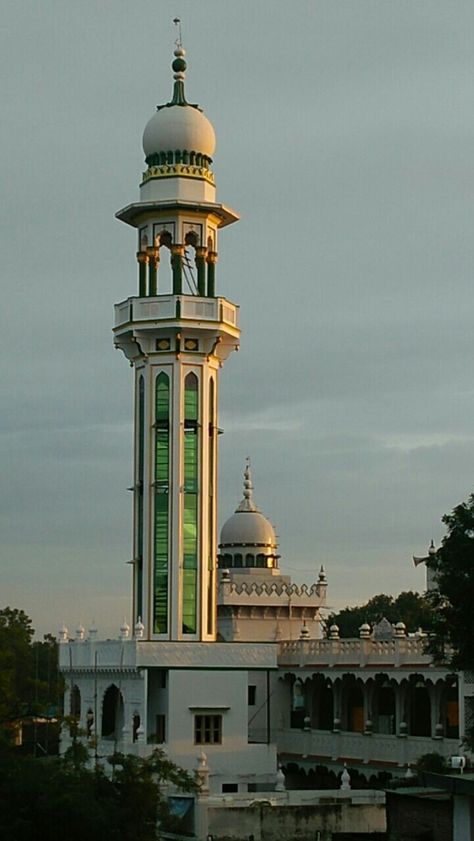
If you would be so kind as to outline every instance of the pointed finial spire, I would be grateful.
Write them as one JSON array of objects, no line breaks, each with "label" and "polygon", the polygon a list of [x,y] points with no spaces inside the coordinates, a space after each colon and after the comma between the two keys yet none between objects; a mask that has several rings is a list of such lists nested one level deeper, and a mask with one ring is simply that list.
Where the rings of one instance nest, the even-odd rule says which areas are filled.
[{"label": "pointed finial spire", "polygon": [[247,455],[246,460],[246,464],[244,472],[244,491],[243,498],[236,510],[237,512],[250,511],[258,512],[258,509],[253,500],[253,486],[252,482],[250,458]]},{"label": "pointed finial spire", "polygon": [[177,27],[178,35],[175,42],[176,47],[181,48],[182,46],[181,21],[179,17],[175,17],[173,20],[173,24]]},{"label": "pointed finial spire", "polygon": [[185,59],[185,51],[182,45],[181,28],[181,23],[180,18],[176,17],[173,21],[174,25],[178,28],[178,36],[175,42],[176,47],[174,51],[175,58],[172,63],[173,76],[174,80],[173,96],[171,102],[167,103],[168,106],[179,105],[185,106],[189,104],[186,100],[184,89],[185,72],[187,67]]},{"label": "pointed finial spire", "polygon": [[246,460],[246,465],[244,473],[244,498],[248,499],[252,498],[253,487],[251,475],[251,466],[250,459],[247,455]]}]

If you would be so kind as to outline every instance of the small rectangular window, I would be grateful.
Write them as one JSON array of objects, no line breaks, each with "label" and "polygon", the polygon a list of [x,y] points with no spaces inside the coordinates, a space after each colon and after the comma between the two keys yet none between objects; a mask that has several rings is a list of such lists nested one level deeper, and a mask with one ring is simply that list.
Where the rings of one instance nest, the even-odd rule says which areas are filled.
[{"label": "small rectangular window", "polygon": [[256,703],[256,686],[254,685],[249,685],[248,688],[248,705],[253,707]]},{"label": "small rectangular window", "polygon": [[162,714],[158,714],[156,717],[156,743],[161,744],[166,742],[166,717]]},{"label": "small rectangular window", "polygon": [[196,715],[194,721],[195,744],[222,744],[222,715]]},{"label": "small rectangular window", "polygon": [[226,784],[222,784],[222,793],[238,793],[238,784],[230,783],[224,783]]}]

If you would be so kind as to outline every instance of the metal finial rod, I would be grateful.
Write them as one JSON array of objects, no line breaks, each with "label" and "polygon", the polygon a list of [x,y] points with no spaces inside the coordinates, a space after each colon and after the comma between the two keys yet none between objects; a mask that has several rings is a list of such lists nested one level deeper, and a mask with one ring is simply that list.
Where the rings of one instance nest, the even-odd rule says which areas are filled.
[{"label": "metal finial rod", "polygon": [[178,36],[175,42],[176,47],[181,48],[182,46],[182,38],[181,25],[181,21],[179,17],[177,17],[173,19],[173,24],[177,27],[178,31]]}]

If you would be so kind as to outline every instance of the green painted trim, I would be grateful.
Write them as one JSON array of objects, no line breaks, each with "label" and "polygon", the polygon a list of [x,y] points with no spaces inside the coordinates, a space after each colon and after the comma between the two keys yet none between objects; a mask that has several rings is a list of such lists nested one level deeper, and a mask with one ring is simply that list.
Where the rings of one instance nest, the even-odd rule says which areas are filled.
[{"label": "green painted trim", "polygon": [[203,254],[202,256],[196,255],[195,262],[197,270],[197,278],[198,292],[199,296],[204,297],[206,296],[206,271],[205,258]]},{"label": "green painted trim", "polygon": [[212,298],[216,297],[215,286],[215,262],[208,262],[207,281],[207,297],[212,297]]},{"label": "green painted trim", "polygon": [[140,298],[146,296],[146,262],[141,260],[139,262],[139,291],[138,295]]},{"label": "green painted trim", "polygon": [[178,253],[174,253],[171,258],[172,274],[172,295],[178,295],[182,294],[182,255]]},{"label": "green painted trim", "polygon": [[182,162],[161,164],[146,162],[149,163],[148,169],[142,173],[142,185],[151,180],[160,179],[164,179],[172,177],[180,177],[195,180],[203,180],[214,186],[215,182],[214,175],[211,169],[201,165]]},{"label": "green painted trim", "polygon": [[157,268],[156,261],[152,256],[149,261],[149,296],[153,297],[157,296]]}]

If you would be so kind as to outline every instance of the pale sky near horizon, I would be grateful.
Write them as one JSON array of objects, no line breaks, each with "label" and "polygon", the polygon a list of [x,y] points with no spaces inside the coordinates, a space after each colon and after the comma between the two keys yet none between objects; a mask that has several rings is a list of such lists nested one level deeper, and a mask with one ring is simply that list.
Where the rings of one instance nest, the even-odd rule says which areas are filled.
[{"label": "pale sky near horizon", "polygon": [[115,635],[124,615],[130,618],[130,506],[132,379],[127,363],[111,342],[113,304],[136,292],[135,236],[113,217],[116,210],[137,199],[143,160],[140,135],[156,104],[169,100],[175,15],[181,16],[188,63],[186,91],[214,123],[218,141],[214,164],[219,199],[241,213],[241,222],[221,233],[217,290],[241,306],[242,350],[227,361],[221,376],[220,523],[240,501],[245,456],[252,458],[256,502],[277,527],[283,567],[297,582],[314,581],[321,563],[327,568],[329,604],[339,607],[362,602],[375,593],[424,588],[424,570],[410,563],[445,532],[439,518],[472,492],[474,472],[473,291],[474,3],[431,0],[264,0],[136,1],[4,0],[2,8],[3,121],[0,143],[2,182],[2,262],[1,513],[0,603],[25,609],[40,634],[95,621],[102,636]]}]

